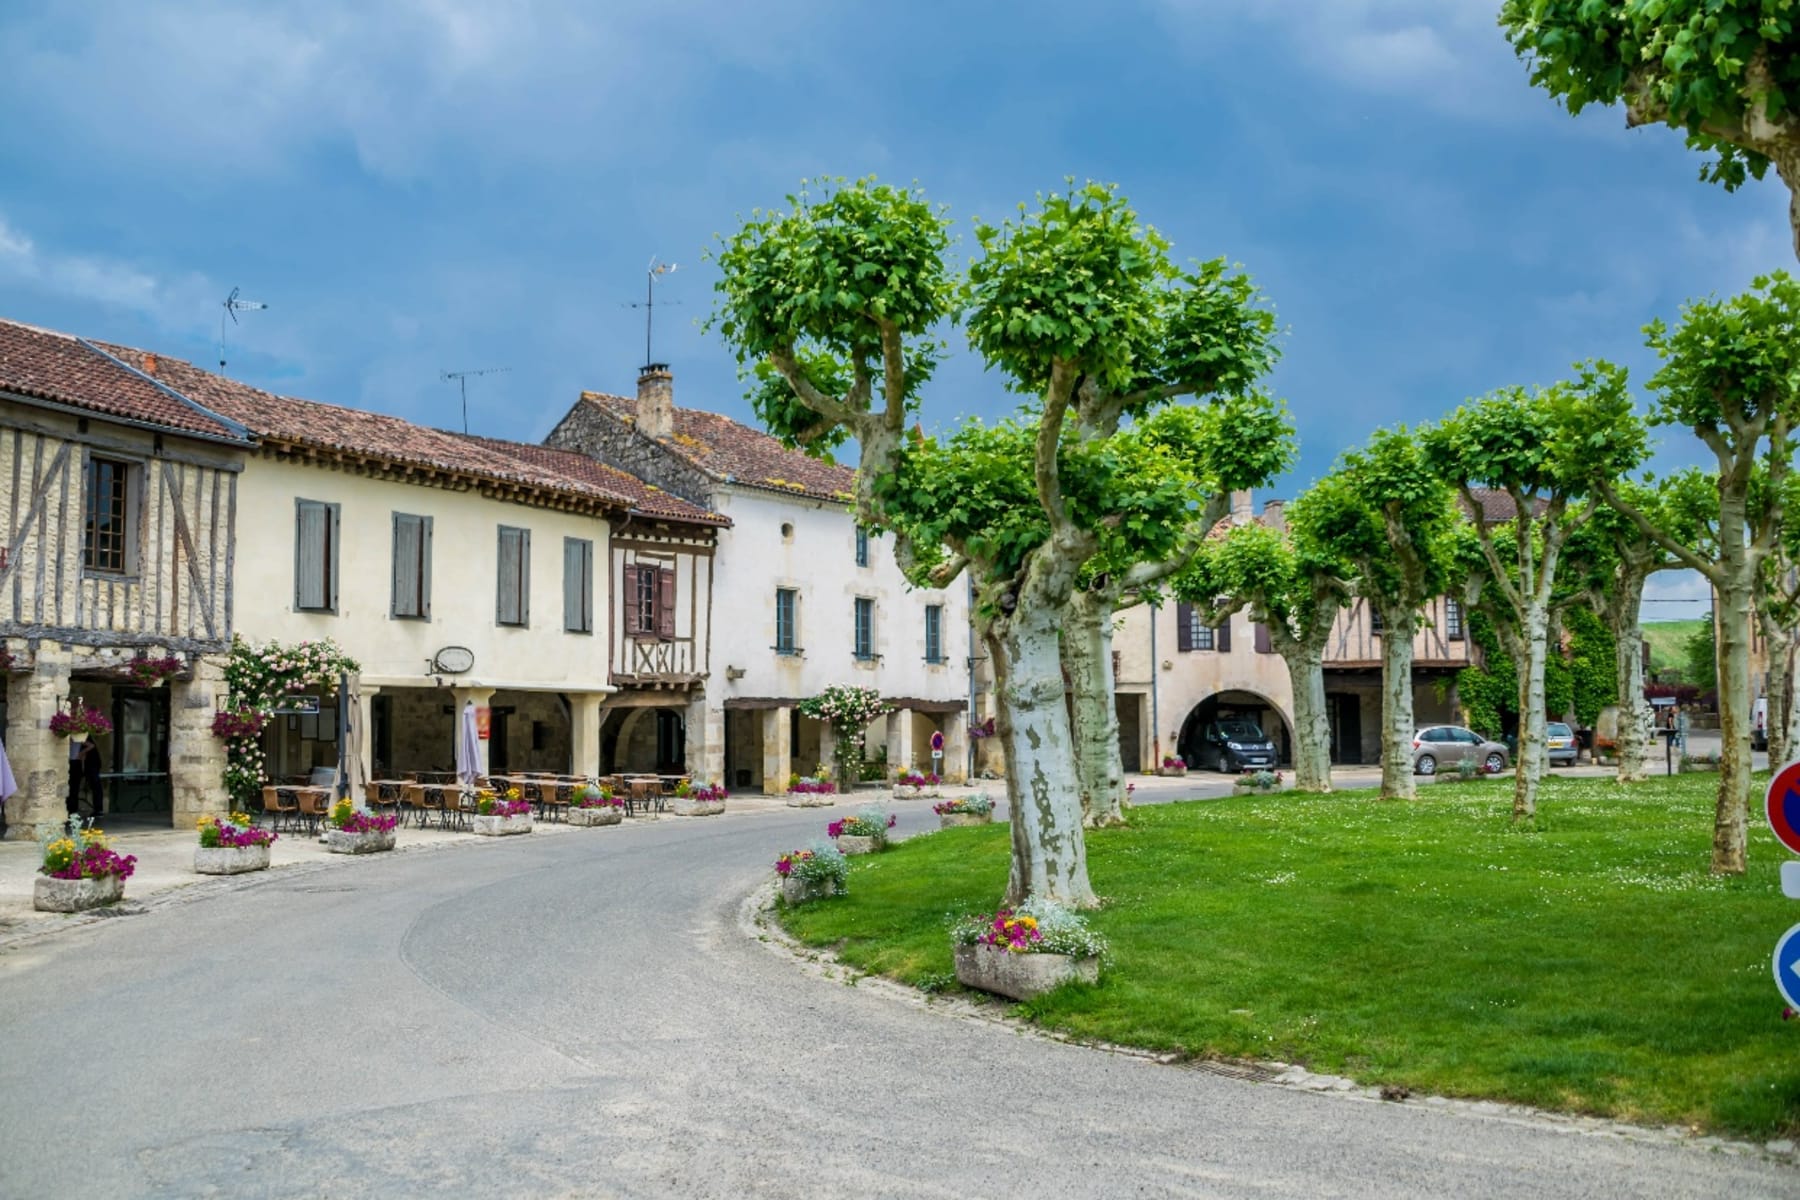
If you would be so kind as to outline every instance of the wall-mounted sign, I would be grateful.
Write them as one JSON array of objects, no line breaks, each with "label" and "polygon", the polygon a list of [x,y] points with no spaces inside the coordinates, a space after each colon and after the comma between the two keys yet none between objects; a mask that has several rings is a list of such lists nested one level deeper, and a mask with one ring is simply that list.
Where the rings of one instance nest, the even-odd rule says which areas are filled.
[{"label": "wall-mounted sign", "polygon": [[307,715],[320,713],[320,698],[316,695],[289,695],[280,698],[273,709],[275,714],[294,714]]},{"label": "wall-mounted sign", "polygon": [[470,649],[459,646],[446,646],[437,652],[433,660],[434,669],[437,673],[448,674],[460,674],[471,670],[474,664],[474,655]]},{"label": "wall-mounted sign", "polygon": [[479,706],[475,709],[478,738],[482,740],[489,740],[491,735],[491,709],[486,706]]}]

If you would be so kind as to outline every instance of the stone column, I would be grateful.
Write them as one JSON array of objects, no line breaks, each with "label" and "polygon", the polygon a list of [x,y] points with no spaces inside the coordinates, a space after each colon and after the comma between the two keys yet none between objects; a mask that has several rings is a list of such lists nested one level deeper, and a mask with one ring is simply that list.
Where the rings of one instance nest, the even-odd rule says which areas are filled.
[{"label": "stone column", "polygon": [[170,723],[169,746],[173,828],[191,830],[201,815],[222,815],[230,810],[230,800],[222,780],[226,762],[225,741],[211,734],[212,721],[226,692],[225,677],[226,658],[222,655],[199,655],[190,658],[192,680],[185,682],[170,681]]},{"label": "stone column", "polygon": [[789,777],[792,772],[790,736],[791,708],[784,706],[761,711],[763,742],[763,791],[765,795],[785,795]]},{"label": "stone column", "polygon": [[[357,709],[355,717],[360,754],[360,776],[363,781],[375,780],[375,742],[372,723],[373,699],[380,691],[379,687],[357,684]],[[364,797],[354,797],[359,809],[364,807]]]},{"label": "stone column", "polygon": [[887,735],[888,767],[890,773],[913,767],[913,712],[909,709],[897,709],[888,715]]},{"label": "stone column", "polygon": [[600,772],[600,741],[601,709],[606,697],[603,693],[571,693],[568,697],[570,705],[571,737],[571,774],[579,776],[593,776]]},{"label": "stone column", "polygon": [[819,726],[819,759],[827,771],[836,773],[836,732],[829,722],[820,721]]},{"label": "stone column", "polygon": [[[453,701],[453,711],[452,716],[454,736],[460,740],[465,702],[472,701],[478,709],[489,705],[496,689],[481,687],[458,687],[452,689]],[[489,740],[483,739],[478,741],[478,754],[477,773],[484,776],[488,773],[490,759]]]},{"label": "stone column", "polygon": [[70,658],[60,647],[45,643],[39,647],[33,672],[12,676],[8,681],[8,723],[6,750],[19,791],[5,801],[7,839],[33,840],[37,824],[65,820],[68,786],[69,742],[50,732],[49,723],[69,687]]},{"label": "stone column", "polygon": [[961,784],[968,782],[969,760],[968,714],[966,710],[959,709],[945,715],[943,725],[944,740],[943,777],[946,782]]},{"label": "stone column", "polygon": [[724,783],[725,761],[724,711],[710,702],[705,693],[692,696],[684,714],[685,750],[686,771],[697,781]]}]

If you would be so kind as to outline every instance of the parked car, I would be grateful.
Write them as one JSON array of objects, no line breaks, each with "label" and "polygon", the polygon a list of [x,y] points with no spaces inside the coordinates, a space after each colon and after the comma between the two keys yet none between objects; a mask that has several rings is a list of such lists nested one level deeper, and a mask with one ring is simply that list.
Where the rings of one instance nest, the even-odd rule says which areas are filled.
[{"label": "parked car", "polygon": [[1458,726],[1439,725],[1420,728],[1413,738],[1413,768],[1415,774],[1434,775],[1443,767],[1454,769],[1458,762],[1473,761],[1489,773],[1497,773],[1509,766],[1509,756],[1505,744],[1484,739],[1472,731]]},{"label": "parked car", "polygon": [[1278,764],[1278,754],[1275,746],[1254,720],[1243,718],[1227,718],[1210,722],[1203,732],[1198,755],[1198,766],[1236,775],[1250,769],[1274,769]]},{"label": "parked car", "polygon": [[1551,766],[1573,766],[1577,761],[1579,746],[1573,729],[1565,723],[1557,722],[1549,722],[1546,726],[1548,759]]}]

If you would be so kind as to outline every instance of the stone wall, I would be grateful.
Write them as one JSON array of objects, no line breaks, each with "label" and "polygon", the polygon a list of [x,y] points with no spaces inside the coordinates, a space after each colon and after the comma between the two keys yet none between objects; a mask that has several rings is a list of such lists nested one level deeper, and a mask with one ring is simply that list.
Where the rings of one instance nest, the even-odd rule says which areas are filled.
[{"label": "stone wall", "polygon": [[544,440],[548,446],[575,451],[625,471],[683,499],[708,508],[712,507],[713,481],[701,471],[639,432],[633,424],[603,411],[598,405],[585,400],[578,402]]}]

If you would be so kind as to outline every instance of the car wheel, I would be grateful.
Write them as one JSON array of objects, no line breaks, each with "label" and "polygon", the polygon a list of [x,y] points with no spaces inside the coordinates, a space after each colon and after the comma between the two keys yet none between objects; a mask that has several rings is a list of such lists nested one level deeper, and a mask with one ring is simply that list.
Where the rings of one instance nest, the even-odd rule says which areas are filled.
[{"label": "car wheel", "polygon": [[1489,774],[1498,774],[1505,768],[1506,764],[1505,756],[1496,750],[1489,753],[1484,761],[1484,767]]},{"label": "car wheel", "polygon": [[1415,760],[1415,773],[1419,775],[1432,776],[1436,773],[1437,765],[1435,757],[1430,754],[1422,754]]}]

